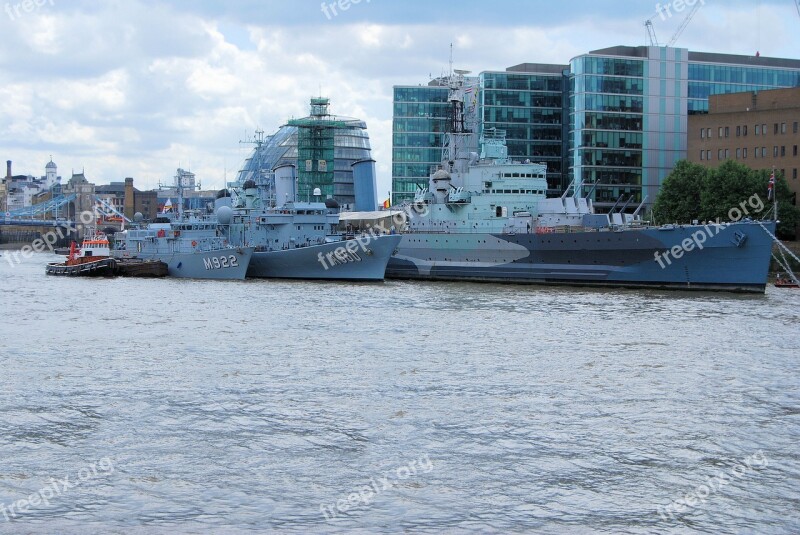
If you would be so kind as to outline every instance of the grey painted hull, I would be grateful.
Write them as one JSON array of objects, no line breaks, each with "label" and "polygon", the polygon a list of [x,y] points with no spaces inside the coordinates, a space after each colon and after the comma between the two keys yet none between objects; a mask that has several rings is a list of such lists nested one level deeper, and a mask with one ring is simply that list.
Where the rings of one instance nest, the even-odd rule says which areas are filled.
[{"label": "grey painted hull", "polygon": [[[691,290],[717,290],[764,293],[771,255],[772,239],[757,223],[738,223],[723,228],[716,226],[686,226],[669,229],[649,228],[611,232],[580,232],[556,234],[521,234],[513,235],[478,233],[471,234],[422,232],[406,234],[387,268],[386,278],[441,280],[459,280],[590,286],[639,287]],[[656,259],[655,252],[662,253],[701,233],[707,234],[702,249],[697,247],[660,263]],[[764,225],[774,233],[774,221]]]},{"label": "grey painted hull", "polygon": [[377,281],[384,279],[387,263],[402,237],[398,235],[387,235],[371,238],[367,241],[348,240],[292,249],[254,253],[247,273],[248,277],[302,279],[343,280]]},{"label": "grey painted hull", "polygon": [[170,277],[222,280],[244,280],[252,258],[253,247],[235,247],[237,248],[220,249],[205,251],[179,252],[139,252],[130,255],[126,250],[119,253],[120,258],[138,258],[144,260],[160,260],[168,265],[168,271]]}]

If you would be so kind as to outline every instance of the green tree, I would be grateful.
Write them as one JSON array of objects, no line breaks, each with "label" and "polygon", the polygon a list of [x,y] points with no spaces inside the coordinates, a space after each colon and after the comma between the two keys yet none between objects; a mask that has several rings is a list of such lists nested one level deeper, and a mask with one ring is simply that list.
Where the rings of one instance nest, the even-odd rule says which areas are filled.
[{"label": "green tree", "polygon": [[698,164],[691,163],[685,160],[680,160],[665,181],[653,206],[653,219],[658,223],[687,223],[699,217],[702,192],[710,170]]},{"label": "green tree", "polygon": [[[732,208],[739,207],[742,202],[746,202],[755,194],[759,195],[760,203],[753,203],[762,208],[761,212],[768,210],[766,199],[766,185],[757,172],[733,160],[727,160],[718,167],[710,170],[700,197],[700,220],[711,220],[730,221],[729,214]],[[754,218],[762,217],[764,213],[758,213],[752,208],[746,204],[750,216]]]},{"label": "green tree", "polygon": [[[753,170],[733,160],[727,160],[717,168],[711,169],[684,161],[678,162],[672,172],[665,180],[653,208],[653,215],[655,223],[689,223],[694,220],[730,221],[731,217],[749,217],[756,219],[766,217],[772,207],[772,201],[768,200],[768,184],[771,170]],[[784,178],[777,173],[775,189],[779,204],[779,215],[778,236],[783,239],[793,239],[800,220],[800,210],[794,205],[795,197]],[[742,210],[743,205],[748,213]]]}]

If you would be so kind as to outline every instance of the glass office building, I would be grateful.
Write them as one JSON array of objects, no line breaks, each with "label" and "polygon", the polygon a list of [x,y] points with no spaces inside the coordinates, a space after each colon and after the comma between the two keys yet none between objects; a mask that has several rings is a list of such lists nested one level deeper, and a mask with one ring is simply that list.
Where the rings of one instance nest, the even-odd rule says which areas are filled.
[{"label": "glass office building", "polygon": [[572,99],[570,114],[570,150],[571,174],[586,185],[584,192],[591,191],[595,206],[601,210],[618,202],[636,206],[644,199],[654,200],[661,180],[669,173],[675,162],[686,155],[686,112],[688,55],[685,49],[658,47],[613,47],[577,57],[571,61]]},{"label": "glass office building", "polygon": [[399,204],[405,200],[412,200],[417,190],[428,186],[431,167],[441,162],[443,139],[447,128],[449,109],[447,102],[448,88],[441,85],[442,81],[437,79],[426,86],[395,86],[393,94],[393,129],[392,200],[393,204]]},{"label": "glass office building", "polygon": [[[568,164],[566,157],[566,125],[565,102],[568,97],[568,65],[532,64],[521,64],[502,71],[485,71],[467,81],[478,83],[479,89],[473,95],[473,101],[465,103],[478,115],[480,129],[495,127],[506,131],[509,157],[547,163],[548,169],[548,185],[553,194],[562,190]],[[441,79],[435,79],[425,86],[395,86],[394,91],[392,197],[395,204],[411,199],[418,189],[427,187],[432,167],[441,162],[443,138],[449,121],[448,90]]]},{"label": "glass office building", "polygon": [[568,163],[565,158],[567,144],[566,113],[568,106],[568,65],[521,64],[502,71],[489,71],[480,73],[480,91],[478,95],[479,115],[483,129],[494,128],[505,131],[509,156],[514,159],[545,163],[547,167],[548,188],[552,194],[559,194],[566,185],[564,172]]},{"label": "glass office building", "polygon": [[689,113],[708,113],[708,95],[795,86],[800,85],[800,61],[793,60],[691,52],[687,49],[649,46],[631,47],[618,46],[591,52],[573,59],[570,64],[572,77],[569,142],[571,173],[585,182],[584,192],[591,191],[596,207],[601,210],[623,205],[636,206],[644,199],[649,206],[654,202],[663,181],[678,161],[687,157],[687,125]]},{"label": "glass office building", "polygon": [[[626,205],[629,212],[645,199],[648,206],[655,202],[660,186],[677,161],[687,157],[687,123],[689,114],[707,113],[709,95],[800,86],[800,60],[695,52],[680,48],[644,46],[634,47],[616,46],[577,56],[567,65],[523,64],[500,71],[483,71],[479,76],[479,129],[495,127],[506,131],[510,157],[547,163],[549,195],[558,194],[576,177],[584,182],[583,194],[590,193],[599,212]],[[427,187],[430,167],[440,161],[443,133],[447,123],[447,91],[436,79],[427,86],[399,86],[394,89],[393,195],[395,204],[411,197],[418,187]]]}]

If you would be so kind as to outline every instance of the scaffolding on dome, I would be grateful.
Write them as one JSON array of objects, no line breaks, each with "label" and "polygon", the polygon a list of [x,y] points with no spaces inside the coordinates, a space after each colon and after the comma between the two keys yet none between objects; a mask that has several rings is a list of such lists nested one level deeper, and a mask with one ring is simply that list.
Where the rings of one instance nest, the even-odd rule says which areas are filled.
[{"label": "scaffolding on dome", "polygon": [[287,125],[296,127],[298,132],[298,149],[297,168],[298,172],[297,191],[299,200],[311,201],[315,189],[319,188],[323,198],[334,197],[334,143],[336,130],[348,127],[348,123],[330,115],[328,111],[329,99],[325,98],[311,98],[311,116],[306,118],[290,120]]}]

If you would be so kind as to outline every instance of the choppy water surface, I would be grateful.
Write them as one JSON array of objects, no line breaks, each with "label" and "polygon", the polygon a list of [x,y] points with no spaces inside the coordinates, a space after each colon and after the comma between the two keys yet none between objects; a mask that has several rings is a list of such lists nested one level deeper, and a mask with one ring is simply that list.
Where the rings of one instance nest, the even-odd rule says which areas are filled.
[{"label": "choppy water surface", "polygon": [[44,264],[55,257],[39,255],[14,268],[0,260],[0,532],[16,533],[389,532],[727,532],[792,533],[800,530],[800,292],[769,288],[765,296],[567,289],[493,285],[407,283],[359,284],[266,281],[218,282],[176,280],[68,279],[45,277]]}]

